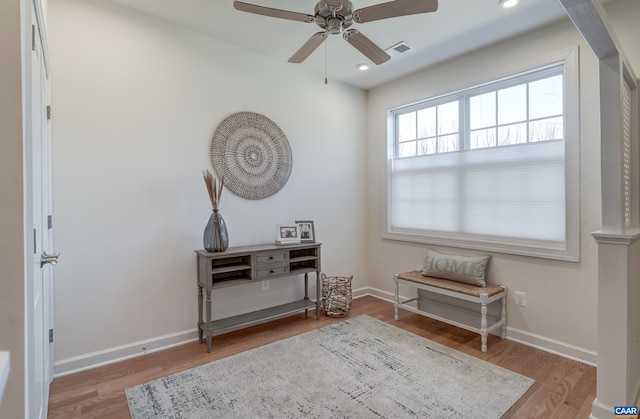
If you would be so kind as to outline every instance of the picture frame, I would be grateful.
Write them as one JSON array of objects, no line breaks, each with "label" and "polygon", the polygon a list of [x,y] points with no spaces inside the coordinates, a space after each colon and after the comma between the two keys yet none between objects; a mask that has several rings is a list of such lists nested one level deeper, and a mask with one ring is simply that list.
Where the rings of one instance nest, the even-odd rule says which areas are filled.
[{"label": "picture frame", "polygon": [[315,235],[314,222],[309,220],[303,221],[295,221],[298,228],[301,243],[315,243]]},{"label": "picture frame", "polygon": [[299,232],[297,224],[277,225],[277,236],[276,243],[280,244],[281,243],[300,243],[300,239]]}]

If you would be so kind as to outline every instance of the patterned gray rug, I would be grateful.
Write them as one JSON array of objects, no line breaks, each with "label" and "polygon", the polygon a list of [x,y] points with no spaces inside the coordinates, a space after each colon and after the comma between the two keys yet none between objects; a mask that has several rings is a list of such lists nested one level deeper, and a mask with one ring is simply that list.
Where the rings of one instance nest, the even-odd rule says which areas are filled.
[{"label": "patterned gray rug", "polygon": [[530,388],[534,380],[454,350],[364,315],[216,361],[212,363],[125,389],[131,413],[133,419],[150,418],[375,418],[499,418]]}]

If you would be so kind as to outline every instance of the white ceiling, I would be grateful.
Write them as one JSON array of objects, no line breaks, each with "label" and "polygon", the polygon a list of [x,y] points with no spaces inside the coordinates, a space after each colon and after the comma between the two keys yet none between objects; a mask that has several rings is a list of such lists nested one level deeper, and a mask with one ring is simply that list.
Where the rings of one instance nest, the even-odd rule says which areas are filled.
[{"label": "white ceiling", "polygon": [[[505,10],[499,7],[498,0],[440,0],[438,12],[400,17],[352,26],[385,50],[402,40],[416,49],[395,57],[380,66],[375,65],[338,35],[330,36],[326,43],[328,76],[330,80],[338,80],[366,90],[419,69],[566,17],[566,13],[558,0],[521,0],[517,7]],[[286,63],[290,56],[313,34],[321,30],[317,25],[262,16],[236,11],[231,0],[110,0],[120,4],[212,36],[218,39]],[[243,0],[248,3],[309,14],[313,14],[316,0]],[[319,80],[323,80],[325,68],[325,46],[320,46],[303,64],[290,64],[318,74]],[[355,9],[384,2],[384,0],[351,0]],[[355,67],[360,63],[370,63],[370,69],[364,73]]]}]

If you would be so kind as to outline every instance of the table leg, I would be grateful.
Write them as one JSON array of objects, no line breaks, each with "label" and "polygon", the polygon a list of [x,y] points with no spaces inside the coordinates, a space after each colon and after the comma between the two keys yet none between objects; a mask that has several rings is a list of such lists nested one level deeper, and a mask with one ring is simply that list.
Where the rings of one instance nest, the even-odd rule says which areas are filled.
[{"label": "table leg", "polygon": [[506,301],[507,303],[506,296],[506,287],[503,287],[505,294],[502,300],[501,314],[503,322],[502,330],[501,339],[506,339],[507,326],[506,321]]},{"label": "table leg", "polygon": [[395,297],[394,306],[394,318],[397,322],[399,320],[398,309],[400,303],[399,298],[399,290],[398,279],[397,275],[394,275],[394,293]]},{"label": "table leg", "polygon": [[206,300],[205,304],[206,310],[206,322],[205,320],[206,327],[206,331],[205,335],[207,344],[207,352],[211,352],[211,347],[212,329],[211,331],[212,313],[211,290],[206,289]]},{"label": "table leg", "polygon": [[305,290],[304,299],[309,299],[308,290],[308,272],[306,272],[304,278]]},{"label": "table leg", "polygon": [[203,343],[203,327],[202,329],[203,321],[203,289],[202,285],[198,282],[198,325],[197,325],[199,332],[199,344]]},{"label": "table leg", "polygon": [[316,270],[316,319],[319,320],[320,318],[320,304],[322,300],[321,292],[320,287],[320,272]]},{"label": "table leg", "polygon": [[487,352],[487,338],[488,334],[487,329],[487,303],[483,301],[481,304],[481,348],[482,352]]},{"label": "table leg", "polygon": [[[304,296],[304,300],[308,300],[309,299],[308,290],[308,272],[304,274],[304,285],[305,289]],[[308,314],[308,310],[306,308],[305,310],[305,319],[306,319]]]}]

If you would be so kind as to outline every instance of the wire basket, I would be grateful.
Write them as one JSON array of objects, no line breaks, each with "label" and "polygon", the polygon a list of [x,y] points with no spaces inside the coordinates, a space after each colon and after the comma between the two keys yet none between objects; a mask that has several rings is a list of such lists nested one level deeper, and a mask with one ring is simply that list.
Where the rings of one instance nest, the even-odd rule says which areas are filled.
[{"label": "wire basket", "polygon": [[323,273],[321,274],[322,288],[322,294],[323,304],[326,314],[331,317],[342,317],[347,316],[351,307],[352,297],[352,291],[351,284],[353,276],[328,276]]}]

